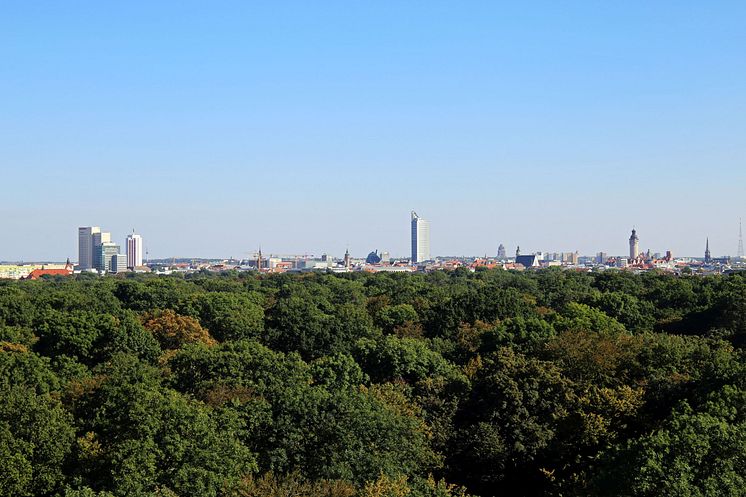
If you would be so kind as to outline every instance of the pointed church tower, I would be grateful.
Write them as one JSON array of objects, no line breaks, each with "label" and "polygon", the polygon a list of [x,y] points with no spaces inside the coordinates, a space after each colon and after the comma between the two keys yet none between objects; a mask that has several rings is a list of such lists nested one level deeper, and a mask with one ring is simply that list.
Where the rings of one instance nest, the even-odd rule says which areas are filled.
[{"label": "pointed church tower", "polygon": [[709,247],[709,237],[707,237],[706,244],[706,248],[705,252],[704,261],[706,263],[710,263],[711,261],[711,255]]}]

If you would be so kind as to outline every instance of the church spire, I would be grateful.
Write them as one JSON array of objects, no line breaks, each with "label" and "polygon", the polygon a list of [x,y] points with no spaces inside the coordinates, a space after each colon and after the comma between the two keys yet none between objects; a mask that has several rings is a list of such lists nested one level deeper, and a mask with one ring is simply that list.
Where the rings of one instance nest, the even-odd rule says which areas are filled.
[{"label": "church spire", "polygon": [[704,260],[706,264],[711,262],[711,255],[709,247],[709,237],[707,237],[706,242],[706,247]]}]

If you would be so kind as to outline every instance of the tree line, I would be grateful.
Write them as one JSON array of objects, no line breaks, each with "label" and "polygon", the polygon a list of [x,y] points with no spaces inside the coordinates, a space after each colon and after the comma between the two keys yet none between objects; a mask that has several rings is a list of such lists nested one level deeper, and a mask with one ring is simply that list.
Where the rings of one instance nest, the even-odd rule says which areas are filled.
[{"label": "tree line", "polygon": [[746,496],[746,276],[739,274],[705,277],[611,271],[590,274],[551,269],[527,273],[493,270],[437,272],[426,274],[302,274],[198,273],[180,276],[75,277],[0,282],[0,492],[1,496],[443,497],[456,496]]}]

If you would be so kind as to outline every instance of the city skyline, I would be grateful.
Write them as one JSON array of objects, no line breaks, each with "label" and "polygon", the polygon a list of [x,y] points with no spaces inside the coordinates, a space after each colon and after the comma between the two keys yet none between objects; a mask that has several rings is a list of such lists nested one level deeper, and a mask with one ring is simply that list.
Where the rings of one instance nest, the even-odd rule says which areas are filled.
[{"label": "city skyline", "polygon": [[76,258],[71,228],[99,223],[116,233],[127,233],[133,223],[146,238],[150,256],[243,257],[260,244],[272,252],[363,253],[378,248],[400,257],[410,253],[410,239],[401,219],[414,207],[433,223],[432,255],[494,254],[500,242],[508,249],[624,254],[631,226],[640,231],[640,248],[700,257],[708,236],[713,256],[737,253],[737,220],[746,213],[746,141],[746,74],[744,2],[689,3],[645,2],[618,4],[540,2],[530,6],[477,1],[469,5],[327,2],[322,6],[299,2],[276,5],[229,1],[217,5],[135,1],[114,5],[39,5],[11,0],[4,3],[0,34],[0,91],[4,95],[0,123],[0,169],[4,186],[0,209],[5,237],[0,245],[0,260],[35,260]]},{"label": "city skyline", "polygon": [[[107,263],[101,259],[102,255],[99,248],[104,245],[110,248],[109,260],[113,254],[125,257],[127,269],[143,265],[145,249],[143,237],[134,230],[128,234],[121,245],[112,242],[111,232],[102,231],[100,226],[78,227],[77,250],[78,255],[77,262],[81,269],[86,269],[106,267]],[[410,254],[396,254],[386,250],[395,259],[408,259],[418,262],[445,257],[486,257],[507,258],[500,255],[502,249],[504,256],[508,251],[503,243],[499,243],[497,248],[491,252],[431,253],[430,242],[430,221],[419,216],[415,211],[410,211]],[[710,238],[706,235],[703,252],[691,254],[681,254],[670,248],[650,247],[641,244],[637,231],[634,227],[628,240],[626,252],[629,259],[635,259],[638,255],[646,252],[663,254],[670,251],[677,257],[701,258],[703,253],[708,259],[710,252]],[[584,256],[592,256],[602,253],[612,257],[625,257],[625,251],[618,252],[602,250],[591,251],[569,250],[558,250],[552,247],[543,247],[539,249],[521,249],[522,254],[561,253],[575,253]],[[152,257],[152,259],[185,258],[226,259],[250,259],[255,256],[255,251],[249,249],[237,256],[224,254],[210,255],[184,253]],[[292,251],[279,249],[271,251],[265,251],[268,255],[275,254],[315,256],[327,255],[337,257],[337,250],[308,251],[310,250]],[[74,260],[74,256],[55,257],[32,259],[28,258],[10,259],[0,257],[0,261],[25,261],[30,262]],[[738,248],[732,253],[713,252],[719,257],[739,257],[738,251],[742,244],[742,234],[739,220],[739,235]],[[355,251],[351,254],[349,245],[344,252],[356,257],[361,257],[367,252],[368,248],[361,248],[359,253]],[[414,256],[419,251],[420,255],[419,259]],[[516,250],[521,246],[516,243]]]}]

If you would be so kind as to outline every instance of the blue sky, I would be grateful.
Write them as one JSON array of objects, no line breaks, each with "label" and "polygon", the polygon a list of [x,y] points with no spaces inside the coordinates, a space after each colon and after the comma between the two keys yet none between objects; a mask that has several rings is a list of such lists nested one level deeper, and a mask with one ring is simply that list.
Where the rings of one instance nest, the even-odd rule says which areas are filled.
[{"label": "blue sky", "polygon": [[151,257],[241,257],[261,246],[268,252],[342,255],[347,246],[355,256],[376,249],[407,255],[410,209],[431,220],[433,254],[494,254],[500,242],[509,249],[624,253],[630,229],[637,226],[642,248],[699,256],[709,235],[713,255],[736,253],[738,216],[746,217],[746,2],[281,2],[179,2],[1,2],[0,9],[0,217],[3,227],[0,260],[77,258],[77,225],[101,225],[120,242],[133,227],[144,236]]}]

